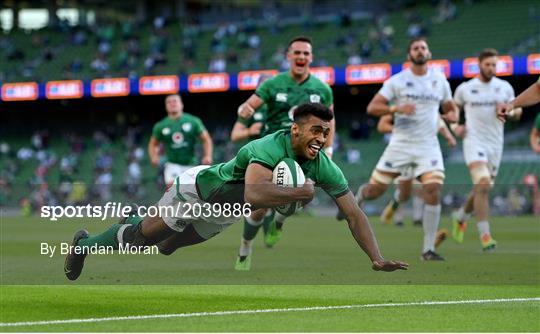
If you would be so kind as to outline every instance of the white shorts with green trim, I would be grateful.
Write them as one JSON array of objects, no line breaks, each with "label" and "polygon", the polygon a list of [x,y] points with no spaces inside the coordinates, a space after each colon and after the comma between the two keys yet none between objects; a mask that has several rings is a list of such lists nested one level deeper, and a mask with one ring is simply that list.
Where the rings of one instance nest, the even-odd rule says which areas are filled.
[{"label": "white shorts with green trim", "polygon": [[193,208],[199,208],[208,207],[209,203],[202,200],[199,196],[196,187],[196,177],[199,172],[211,166],[202,165],[189,169],[175,179],[173,184],[167,190],[158,203],[160,216],[169,227],[177,232],[181,232],[190,224],[194,227],[195,231],[204,239],[209,239],[218,234],[240,219],[237,217],[225,217],[222,215],[215,215],[215,212],[210,212],[211,214],[205,217],[202,212]]},{"label": "white shorts with green trim", "polygon": [[164,163],[164,180],[166,185],[168,185],[172,184],[177,177],[181,175],[188,170],[194,167],[194,166],[181,165],[169,162]]}]

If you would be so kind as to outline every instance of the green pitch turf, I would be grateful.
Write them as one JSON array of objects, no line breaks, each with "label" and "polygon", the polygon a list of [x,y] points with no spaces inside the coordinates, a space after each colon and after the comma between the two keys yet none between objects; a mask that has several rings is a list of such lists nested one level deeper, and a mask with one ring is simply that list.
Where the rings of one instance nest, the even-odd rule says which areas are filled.
[{"label": "green pitch turf", "polygon": [[[290,219],[286,224],[284,238],[274,249],[265,249],[259,236],[254,251],[252,272],[237,272],[232,270],[243,224],[236,224],[212,240],[200,245],[179,250],[171,256],[151,255],[105,255],[88,257],[82,277],[75,284],[66,280],[62,271],[63,257],[57,254],[51,258],[39,254],[41,242],[56,244],[63,241],[69,242],[75,230],[85,226],[92,234],[102,230],[109,224],[78,219],[51,223],[39,219],[1,218],[1,255],[0,322],[4,323],[186,313],[183,317],[120,320],[0,327],[0,331],[328,331],[540,331],[540,301],[508,301],[489,303],[438,305],[407,305],[412,302],[453,301],[540,297],[540,221],[531,217],[495,219],[492,228],[494,236],[499,242],[499,248],[492,254],[482,254],[474,226],[467,232],[464,244],[458,245],[447,239],[439,251],[449,259],[441,263],[424,263],[419,260],[422,231],[409,225],[402,229],[391,226],[380,226],[377,219],[371,219],[384,256],[405,260],[411,264],[410,270],[396,273],[371,272],[368,259],[355,243],[346,226],[331,219],[301,216]],[[262,310],[296,308],[279,312],[237,314],[241,310]],[[395,303],[382,307],[362,307],[331,309],[325,307]],[[201,314],[195,317],[191,313],[233,311],[229,314]],[[450,223],[445,219],[441,225],[448,228]],[[323,307],[306,311],[305,307]]]}]

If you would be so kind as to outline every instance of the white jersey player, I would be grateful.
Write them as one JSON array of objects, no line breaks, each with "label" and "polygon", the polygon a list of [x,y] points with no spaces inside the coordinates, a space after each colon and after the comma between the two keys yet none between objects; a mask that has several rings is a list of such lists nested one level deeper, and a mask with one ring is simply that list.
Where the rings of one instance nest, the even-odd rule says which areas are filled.
[{"label": "white jersey player", "polygon": [[358,201],[371,200],[380,197],[401,173],[412,167],[414,168],[414,177],[419,179],[422,184],[425,205],[422,220],[424,231],[424,239],[422,260],[444,260],[444,258],[435,252],[435,241],[441,212],[440,193],[444,179],[444,167],[442,155],[437,136],[439,125],[439,108],[442,104],[445,119],[450,122],[457,122],[458,110],[452,99],[450,85],[443,74],[429,69],[427,63],[431,56],[427,42],[424,38],[417,38],[410,42],[408,50],[408,59],[411,63],[411,67],[393,76],[385,82],[368,106],[368,115],[381,116],[387,114],[394,114],[394,126],[391,140],[380,159],[368,183],[360,187],[357,194]]},{"label": "white jersey player", "polygon": [[[514,98],[514,90],[509,83],[496,77],[497,51],[493,49],[484,49],[479,56],[479,64],[480,72],[478,76],[462,84],[456,89],[454,98],[459,107],[464,108],[466,124],[455,128],[456,135],[463,137],[463,149],[465,161],[469,169],[474,187],[463,207],[453,215],[453,236],[456,241],[463,242],[464,232],[466,228],[466,223],[474,209],[481,242],[484,250],[493,250],[496,246],[496,242],[491,236],[488,219],[489,211],[489,191],[498,172],[503,150],[504,125],[502,121],[497,118],[497,108],[510,101]],[[513,118],[519,118],[522,109],[514,110]]]}]

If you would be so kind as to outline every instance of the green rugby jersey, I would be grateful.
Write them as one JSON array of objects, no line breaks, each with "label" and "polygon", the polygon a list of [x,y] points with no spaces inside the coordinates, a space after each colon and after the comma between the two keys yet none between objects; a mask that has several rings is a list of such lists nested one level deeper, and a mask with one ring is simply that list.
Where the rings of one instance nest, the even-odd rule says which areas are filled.
[{"label": "green rugby jersey", "polygon": [[292,123],[292,119],[294,107],[300,104],[309,102],[314,103],[320,103],[329,107],[333,102],[333,96],[331,88],[325,83],[313,75],[309,75],[307,79],[300,83],[295,82],[289,72],[283,72],[265,81],[256,89],[255,94],[261,98],[267,106],[266,121],[262,136],[284,129],[289,129]]},{"label": "green rugby jersey", "polygon": [[242,124],[248,128],[255,123],[259,122],[263,123],[263,127],[260,134],[256,136],[248,137],[250,138],[246,141],[250,141],[256,139],[261,138],[262,132],[264,129],[264,125],[266,118],[266,116],[267,108],[265,104],[258,108],[251,118],[247,119],[246,119],[239,116],[236,121]]},{"label": "green rugby jersey", "polygon": [[538,132],[539,130],[540,132],[540,113],[538,114],[537,114],[535,119],[534,122],[534,126]]},{"label": "green rugby jersey", "polygon": [[183,165],[196,165],[195,146],[202,132],[206,130],[201,120],[197,117],[184,112],[181,118],[176,120],[166,117],[154,125],[152,132],[152,136],[165,145],[167,161],[173,163]]},{"label": "green rugby jersey", "polygon": [[292,150],[290,130],[282,130],[249,143],[241,148],[235,158],[228,162],[215,165],[200,172],[197,176],[196,183],[199,196],[203,201],[212,202],[244,203],[244,189],[245,173],[250,163],[258,163],[272,170],[283,158],[291,158],[297,161],[301,167],[306,177],[312,179],[316,186],[320,187],[332,197],[337,198],[349,192],[347,181],[339,167],[322,152],[313,160],[306,160],[297,158]]}]

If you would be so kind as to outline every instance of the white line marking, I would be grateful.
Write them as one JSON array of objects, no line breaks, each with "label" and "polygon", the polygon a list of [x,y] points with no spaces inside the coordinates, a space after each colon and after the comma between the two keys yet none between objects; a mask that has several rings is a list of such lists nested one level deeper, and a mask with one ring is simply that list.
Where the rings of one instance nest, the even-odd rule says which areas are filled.
[{"label": "white line marking", "polygon": [[540,297],[535,297],[531,298],[518,298],[496,299],[470,300],[442,301],[428,301],[404,303],[359,304],[349,305],[325,306],[302,307],[292,308],[259,309],[251,310],[234,310],[228,311],[206,312],[168,314],[160,314],[133,316],[123,316],[98,318],[76,319],[38,321],[22,322],[0,323],[0,327],[30,326],[41,325],[67,324],[80,323],[93,323],[111,321],[174,318],[202,317],[209,316],[239,315],[252,314],[290,312],[320,311],[325,310],[347,309],[366,308],[400,307],[419,306],[444,305],[473,304],[498,303],[513,302],[523,302],[540,301]]}]

